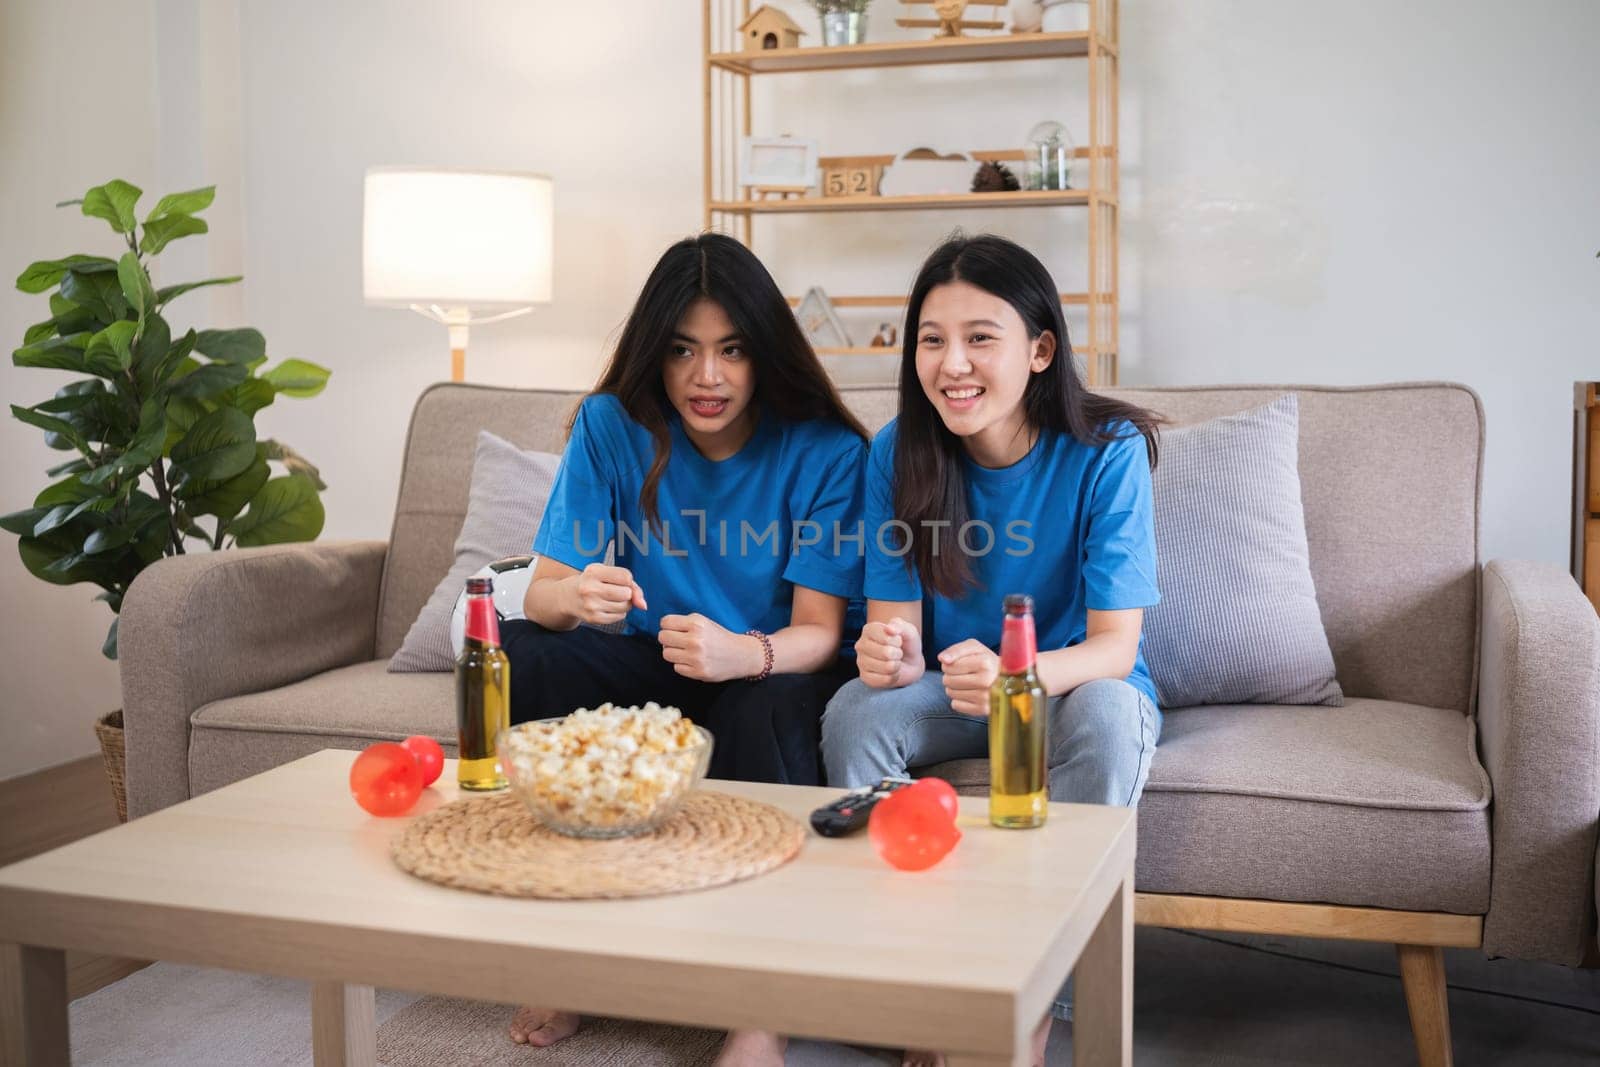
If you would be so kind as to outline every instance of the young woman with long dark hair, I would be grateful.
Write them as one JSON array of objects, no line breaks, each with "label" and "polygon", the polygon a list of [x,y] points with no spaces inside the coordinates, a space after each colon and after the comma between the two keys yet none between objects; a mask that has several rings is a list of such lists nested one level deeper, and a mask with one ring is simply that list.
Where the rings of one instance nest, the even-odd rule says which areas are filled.
[{"label": "young woman with long dark hair", "polygon": [[[824,714],[823,751],[830,784],[859,787],[918,766],[988,754],[988,692],[998,673],[1003,598],[1012,592],[1032,595],[1038,638],[1037,671],[1049,695],[1049,794],[1052,800],[1132,806],[1141,794],[1162,724],[1155,691],[1140,651],[1143,609],[1158,602],[1150,472],[1158,457],[1158,416],[1122,401],[1088,392],[1076,372],[1055,282],[1036,257],[1010,240],[984,235],[949,239],[927,258],[909,296],[900,377],[900,414],[872,441],[867,478],[866,592],[869,618],[855,647],[860,676],[836,693]],[[908,1063],[937,1062],[931,1054],[910,1053]]]},{"label": "young woman with long dark hair", "polygon": [[[847,626],[848,604],[861,596],[862,562],[859,551],[840,551],[839,538],[858,534],[867,433],[846,410],[773,279],[749,249],[729,237],[707,234],[675,243],[651,270],[599,383],[578,409],[533,550],[539,557],[524,603],[527,620],[506,622],[501,637],[511,664],[513,721],[555,716],[602,703],[674,705],[713,734],[712,777],[818,785],[821,709],[854,669],[840,655],[860,625]],[[514,1039],[547,1045],[577,1029],[576,1015],[524,1008],[513,1024]]]}]

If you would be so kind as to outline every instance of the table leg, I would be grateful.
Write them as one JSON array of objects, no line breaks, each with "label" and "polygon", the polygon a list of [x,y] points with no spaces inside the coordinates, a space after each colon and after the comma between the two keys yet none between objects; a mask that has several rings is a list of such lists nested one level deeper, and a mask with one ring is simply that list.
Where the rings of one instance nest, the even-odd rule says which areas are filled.
[{"label": "table leg", "polygon": [[312,993],[312,1027],[314,1064],[318,1067],[377,1067],[375,1024],[375,992],[372,986],[341,983],[336,981],[314,982]]},{"label": "table leg", "polygon": [[1130,1066],[1132,1062],[1132,1008],[1134,888],[1131,873],[1117,890],[1079,959],[1075,970],[1073,1023],[1074,1067]]},{"label": "table leg", "polygon": [[65,954],[62,950],[7,944],[0,946],[0,1062],[9,1067],[64,1067],[70,1064]]}]

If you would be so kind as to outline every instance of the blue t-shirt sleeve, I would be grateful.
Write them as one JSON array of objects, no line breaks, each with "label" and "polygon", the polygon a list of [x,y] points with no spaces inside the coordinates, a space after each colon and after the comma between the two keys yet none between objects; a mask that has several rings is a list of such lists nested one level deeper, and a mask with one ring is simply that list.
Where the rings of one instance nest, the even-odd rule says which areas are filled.
[{"label": "blue t-shirt sleeve", "polygon": [[1149,607],[1159,602],[1151,474],[1144,437],[1125,424],[1124,432],[1133,434],[1107,443],[1090,492],[1088,526],[1084,549],[1085,608],[1092,610],[1116,610]]},{"label": "blue t-shirt sleeve", "polygon": [[908,566],[907,553],[903,552],[898,529],[889,525],[894,518],[893,503],[893,483],[894,423],[874,438],[868,459],[865,490],[866,511],[865,574],[865,595],[870,600],[897,602],[918,601],[922,599],[922,587],[913,567]]},{"label": "blue t-shirt sleeve", "polygon": [[586,398],[574,423],[533,546],[533,552],[581,570],[590,563],[602,562],[615,533],[615,494],[617,466],[612,444],[616,436],[607,432],[615,414],[601,397]]},{"label": "blue t-shirt sleeve", "polygon": [[[857,538],[863,535],[863,504],[862,495],[866,448],[852,433],[851,438],[830,463],[820,466],[820,476],[807,481],[792,514],[797,530],[789,560],[784,569],[783,578],[792,584],[843,598],[858,598],[862,595],[863,573],[861,542]],[[801,522],[806,524],[803,537],[799,535]]]}]

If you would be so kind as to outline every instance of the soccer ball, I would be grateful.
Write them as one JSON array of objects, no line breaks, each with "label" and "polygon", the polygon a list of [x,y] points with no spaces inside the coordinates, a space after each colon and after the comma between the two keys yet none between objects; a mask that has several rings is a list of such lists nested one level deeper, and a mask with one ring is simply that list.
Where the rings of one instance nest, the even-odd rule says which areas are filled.
[{"label": "soccer ball", "polygon": [[[470,577],[490,577],[494,583],[493,599],[499,622],[525,619],[523,605],[526,592],[533,575],[536,556],[515,556],[494,561],[477,571]],[[463,589],[458,596],[451,616],[450,635],[453,654],[459,657],[465,644],[466,595],[464,582]]]}]

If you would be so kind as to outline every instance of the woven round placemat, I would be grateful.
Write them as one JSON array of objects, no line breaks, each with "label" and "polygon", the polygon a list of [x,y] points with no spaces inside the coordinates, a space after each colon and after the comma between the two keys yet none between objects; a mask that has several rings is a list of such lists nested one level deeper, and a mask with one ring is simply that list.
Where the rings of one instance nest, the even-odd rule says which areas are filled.
[{"label": "woven round placemat", "polygon": [[677,813],[654,832],[626,838],[595,840],[570,837],[545,828],[512,794],[459,800],[418,818],[393,842],[392,857],[401,868],[418,877],[447,886],[507,896],[554,899],[589,899],[651,896],[706,888],[749,878],[779,867],[798,853],[805,835],[799,821],[770,805],[718,792],[695,790],[684,801]]}]

